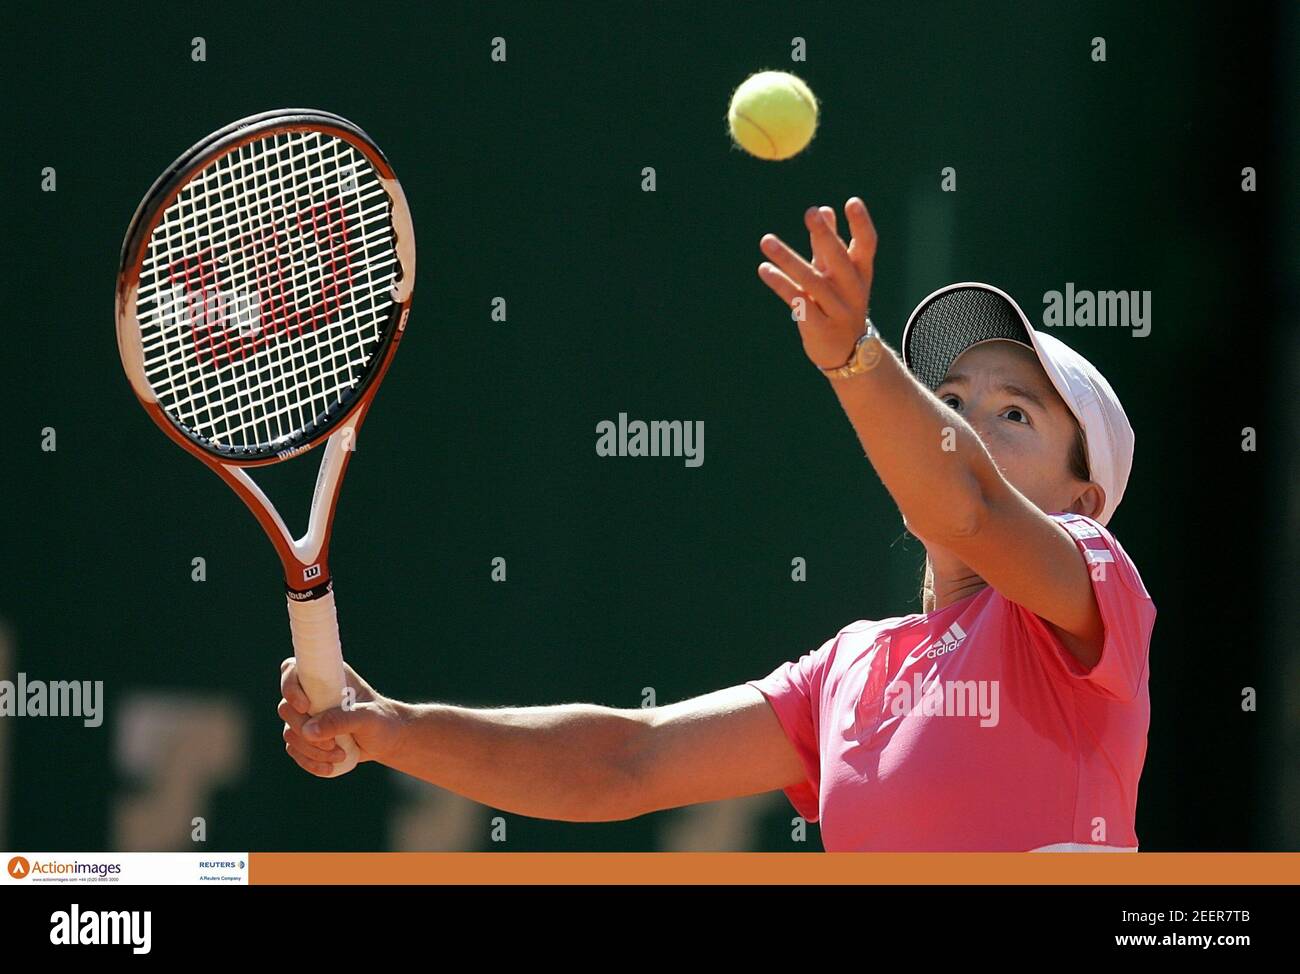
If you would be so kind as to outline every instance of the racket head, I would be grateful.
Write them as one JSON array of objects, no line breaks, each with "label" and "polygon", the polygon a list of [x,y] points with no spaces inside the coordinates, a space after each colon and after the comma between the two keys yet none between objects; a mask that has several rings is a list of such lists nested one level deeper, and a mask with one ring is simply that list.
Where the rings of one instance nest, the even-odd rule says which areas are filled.
[{"label": "racket head", "polygon": [[116,317],[119,352],[133,391],[151,417],[174,441],[206,461],[235,466],[257,466],[286,459],[317,446],[368,403],[385,372],[406,325],[415,279],[415,242],[409,206],[391,165],[373,140],[348,119],[315,109],[282,109],[247,117],[216,131],[186,151],[160,175],[137,208],[124,239],[117,282]]}]

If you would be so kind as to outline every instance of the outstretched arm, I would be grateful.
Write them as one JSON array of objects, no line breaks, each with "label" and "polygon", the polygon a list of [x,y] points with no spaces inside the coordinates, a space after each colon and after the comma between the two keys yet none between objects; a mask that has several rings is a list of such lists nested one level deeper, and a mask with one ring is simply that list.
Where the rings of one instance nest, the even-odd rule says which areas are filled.
[{"label": "outstretched arm", "polygon": [[362,761],[376,761],[495,808],[532,817],[573,821],[609,821],[634,817],[654,810],[774,790],[801,780],[805,772],[765,698],[756,689],[745,684],[660,708],[619,709],[583,704],[520,708],[480,709],[440,704],[410,705],[381,696],[349,669],[347,682],[357,690],[358,705],[349,711],[335,709],[310,718],[292,658],[283,664],[281,708],[287,752],[305,769],[323,777],[344,752],[333,744],[334,735],[351,732],[362,752]]}]

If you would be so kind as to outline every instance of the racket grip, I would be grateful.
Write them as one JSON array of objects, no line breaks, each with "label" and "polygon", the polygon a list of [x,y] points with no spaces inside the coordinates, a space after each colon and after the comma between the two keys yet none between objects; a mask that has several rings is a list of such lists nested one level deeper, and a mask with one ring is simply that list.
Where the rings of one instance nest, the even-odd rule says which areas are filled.
[{"label": "racket grip", "polygon": [[[288,600],[288,610],[299,679],[309,699],[311,715],[342,706],[345,683],[344,668],[338,629],[334,593],[330,591],[322,597],[306,601]],[[331,777],[338,777],[352,770],[359,761],[359,749],[350,734],[343,734],[334,739],[347,755],[345,761],[335,765]]]}]

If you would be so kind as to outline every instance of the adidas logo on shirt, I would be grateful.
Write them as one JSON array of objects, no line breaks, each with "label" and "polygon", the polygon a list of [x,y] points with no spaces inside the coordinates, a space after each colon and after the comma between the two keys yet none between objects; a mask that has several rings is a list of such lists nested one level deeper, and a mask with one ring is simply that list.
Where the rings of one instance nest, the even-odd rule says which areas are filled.
[{"label": "adidas logo on shirt", "polygon": [[930,646],[925,654],[927,659],[936,659],[953,652],[958,649],[967,635],[955,621],[948,628],[937,641]]}]

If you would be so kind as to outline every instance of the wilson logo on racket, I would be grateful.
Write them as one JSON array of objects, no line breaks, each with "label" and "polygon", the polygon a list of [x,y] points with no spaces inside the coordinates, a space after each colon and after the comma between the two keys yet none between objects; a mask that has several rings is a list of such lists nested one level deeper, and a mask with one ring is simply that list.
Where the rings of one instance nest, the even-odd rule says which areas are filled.
[{"label": "wilson logo on racket", "polygon": [[[341,198],[336,197],[297,212],[291,221],[295,232],[287,236],[271,224],[243,236],[218,257],[211,248],[173,261],[167,269],[170,287],[159,293],[157,308],[160,327],[187,331],[198,362],[221,367],[236,359],[247,359],[284,335],[298,337],[329,322],[338,313],[352,285],[352,263],[348,240],[348,226]],[[306,257],[319,269],[319,275],[303,278],[285,270]],[[256,285],[254,289],[230,287],[231,278]]]},{"label": "wilson logo on racket", "polygon": [[[305,109],[282,109],[246,118],[217,130],[182,154],[151,186],[128,226],[119,267],[115,309],[119,353],[132,388],[145,411],[167,436],[214,471],[253,513],[281,560],[294,651],[313,714],[340,704],[345,676],[328,552],[336,505],[360,426],[387,370],[409,311],[415,279],[415,239],[410,209],[392,167],[374,142],[354,124],[331,113]],[[324,443],[305,533],[296,538],[249,470],[289,459]],[[351,770],[362,756],[350,734],[335,738],[347,759],[332,766],[334,776]]]}]

